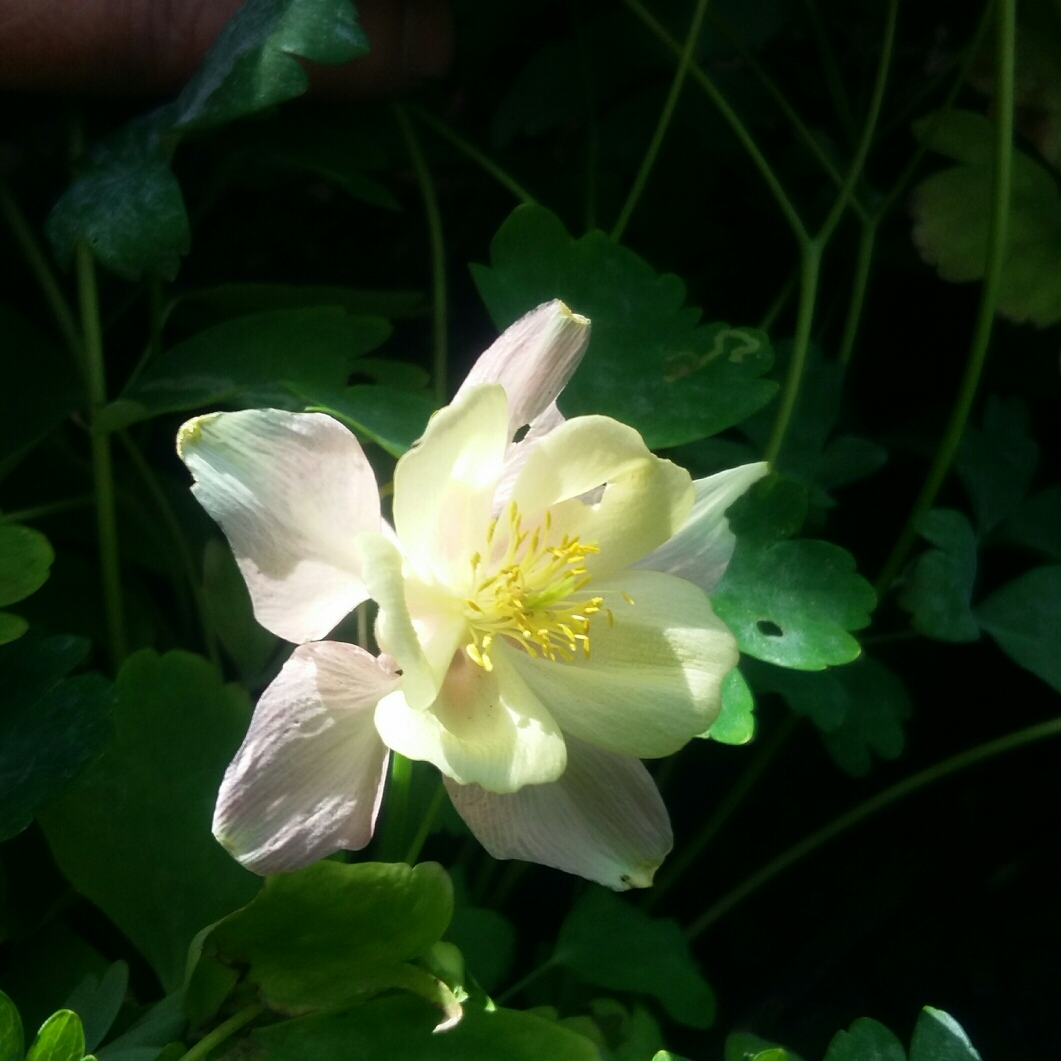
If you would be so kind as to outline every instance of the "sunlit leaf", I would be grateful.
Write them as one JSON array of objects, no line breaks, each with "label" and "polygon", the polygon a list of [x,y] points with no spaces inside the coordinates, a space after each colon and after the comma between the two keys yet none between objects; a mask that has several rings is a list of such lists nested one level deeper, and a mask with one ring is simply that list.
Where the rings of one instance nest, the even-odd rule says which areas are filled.
[{"label": "sunlit leaf", "polygon": [[658,999],[673,1019],[692,1027],[707,1029],[715,1019],[715,996],[689,952],[688,945],[676,921],[650,917],[631,903],[605,889],[594,886],[573,907],[560,930],[553,961],[569,968],[583,981],[595,986],[650,995]]},{"label": "sunlit leaf", "polygon": [[40,1029],[26,1056],[26,1061],[83,1061],[85,1042],[82,1026],[77,1014],[69,1010],[60,1010],[51,1016]]},{"label": "sunlit leaf", "polygon": [[744,744],[751,740],[755,733],[754,698],[752,692],[740,671],[735,668],[726,677],[722,686],[722,708],[718,717],[704,736],[725,744],[736,745]]},{"label": "sunlit leaf", "polygon": [[[994,126],[988,117],[968,111],[953,111],[941,117],[930,115],[914,123],[914,133],[934,150],[962,163],[934,174],[917,186],[910,200],[914,221],[913,239],[922,257],[946,280],[957,282],[977,280],[984,276],[990,222]],[[1061,319],[1061,196],[1055,178],[1044,166],[1020,149],[1013,150],[1010,211],[998,303],[999,311],[1017,322],[1030,322],[1042,328]]]},{"label": "sunlit leaf", "polygon": [[410,995],[398,995],[366,1003],[342,1013],[306,1016],[257,1029],[249,1037],[256,1061],[348,1061],[352,1058],[378,1058],[390,1061],[569,1061],[600,1061],[598,1047],[585,1037],[535,1015],[508,1009],[467,1005],[463,1019],[449,1031],[433,1032],[439,1014],[430,1005]]},{"label": "sunlit leaf", "polygon": [[773,361],[766,335],[753,328],[734,328],[724,324],[700,324],[700,310],[685,305],[685,286],[676,275],[656,273],[642,258],[596,231],[574,240],[555,215],[540,207],[520,206],[502,224],[491,243],[491,266],[472,265],[473,277],[497,327],[502,329],[542,302],[558,298],[593,321],[588,353],[558,402],[566,416],[602,412],[638,429],[652,448],[674,446],[716,433],[740,421],[768,402],[778,385],[761,377]]},{"label": "sunlit leaf", "polygon": [[1061,693],[1061,564],[1034,568],[994,592],[976,608],[976,618],[981,626],[1017,664],[1034,673]]},{"label": "sunlit leaf", "polygon": [[925,1007],[918,1019],[912,1038],[909,1057],[910,1061],[980,1061],[980,1056],[957,1021],[947,1013],[931,1007]]},{"label": "sunlit leaf", "polygon": [[918,526],[921,535],[936,547],[918,556],[905,577],[898,603],[912,614],[911,623],[920,634],[942,641],[959,642],[978,640],[979,627],[971,608],[971,600],[977,568],[977,543],[975,533],[963,513],[949,509],[933,509],[921,517]]},{"label": "sunlit leaf", "polygon": [[213,838],[210,827],[215,797],[225,768],[243,738],[251,708],[241,689],[223,684],[211,664],[189,653],[143,650],[128,658],[117,677],[114,716],[116,737],[105,753],[68,792],[38,815],[59,866],[77,889],[104,911],[148,959],[167,991],[183,983],[188,946],[198,930],[247,902],[260,887],[260,879],[240,867]]},{"label": "sunlit leaf", "polygon": [[38,808],[63,790],[100,752],[111,736],[110,716],[114,688],[99,673],[66,677],[89,653],[89,642],[81,638],[62,636],[48,638],[31,638],[0,648],[0,688],[4,689],[3,710],[0,714],[0,840],[7,839],[28,826]]},{"label": "sunlit leaf", "polygon": [[813,670],[848,662],[859,656],[859,644],[849,632],[867,626],[876,598],[871,585],[857,573],[854,559],[846,550],[825,541],[791,538],[803,523],[807,505],[806,488],[773,474],[760,481],[729,510],[728,517],[738,540],[734,555],[711,600],[717,612],[735,634],[742,653],[786,667]]},{"label": "sunlit leaf", "polygon": [[445,999],[428,973],[409,964],[439,941],[449,922],[453,907],[452,887],[445,871],[437,863],[423,863],[414,868],[401,864],[365,863],[352,865],[323,861],[301,870],[268,878],[264,888],[249,905],[223,919],[206,935],[188,991],[197,991],[196,979],[214,974],[212,967],[223,965],[243,970],[272,1008],[294,1014],[345,1008],[390,988],[403,987],[436,999]]}]

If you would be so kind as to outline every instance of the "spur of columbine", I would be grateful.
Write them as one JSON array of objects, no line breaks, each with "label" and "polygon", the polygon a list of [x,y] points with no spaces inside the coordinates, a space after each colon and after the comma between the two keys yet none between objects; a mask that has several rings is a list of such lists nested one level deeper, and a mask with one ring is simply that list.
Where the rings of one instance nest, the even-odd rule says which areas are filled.
[{"label": "spur of columbine", "polygon": [[[439,768],[454,806],[490,854],[555,866],[618,889],[647,886],[673,843],[666,809],[641,759],[668,756],[708,729],[720,710],[722,681],[739,659],[734,637],[713,612],[708,597],[734,549],[724,510],[767,469],[756,463],[693,482],[685,470],[650,453],[637,431],[603,415],[564,419],[554,402],[586,349],[590,322],[552,301],[517,321],[480,357],[451,404],[434,414],[422,438],[395,466],[392,527],[381,516],[378,485],[355,435],[328,415],[254,410],[200,416],[181,427],[177,449],[195,478],[194,494],[226,533],[263,626],[299,646],[258,702],[246,739],[224,777],[214,815],[214,834],[243,865],[262,874],[293,869],[340,849],[361,849],[372,837],[391,750]],[[377,603],[378,658],[355,645],[323,639],[346,614],[369,597]]]}]

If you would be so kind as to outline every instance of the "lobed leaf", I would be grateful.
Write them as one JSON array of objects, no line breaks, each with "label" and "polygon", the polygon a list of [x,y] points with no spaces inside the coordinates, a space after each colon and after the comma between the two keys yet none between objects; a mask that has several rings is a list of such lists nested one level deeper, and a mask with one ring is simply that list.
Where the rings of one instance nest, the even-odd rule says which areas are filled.
[{"label": "lobed leaf", "polygon": [[972,1045],[963,1029],[953,1017],[943,1011],[925,1006],[914,1029],[910,1050],[910,1061],[980,1061],[980,1055]]},{"label": "lobed leaf", "polygon": [[[38,531],[22,525],[0,523],[0,607],[21,601],[39,589],[48,578],[54,558],[54,552],[48,539]],[[25,620],[5,612],[0,612],[0,645],[15,640],[25,632],[29,625]]]},{"label": "lobed leaf", "polygon": [[77,784],[38,815],[56,862],[76,888],[105,912],[147,958],[168,991],[183,983],[187,950],[195,932],[250,900],[260,885],[259,879],[235,863],[211,835],[212,809],[222,774],[243,736],[251,713],[245,694],[237,687],[224,685],[210,663],[190,653],[175,651],[162,655],[148,649],[133,654],[121,667],[115,687],[115,740]]},{"label": "lobed leaf", "polygon": [[35,1040],[26,1055],[26,1061],[81,1061],[84,1057],[85,1040],[80,1020],[75,1012],[68,1010],[60,1010],[51,1016],[40,1029]]},{"label": "lobed leaf", "polygon": [[491,241],[491,266],[471,265],[473,277],[497,327],[502,329],[542,302],[558,298],[593,322],[587,354],[558,402],[565,415],[603,413],[637,428],[651,448],[674,446],[711,435],[737,423],[767,403],[777,390],[776,383],[761,378],[772,362],[768,338],[757,329],[700,324],[700,310],[685,306],[685,286],[677,276],[657,273],[642,259],[596,230],[578,239],[571,238],[557,217],[540,206],[518,206]]},{"label": "lobed leaf", "polygon": [[748,743],[755,734],[754,697],[752,692],[740,670],[733,668],[722,683],[722,707],[718,717],[706,733],[701,735],[725,744],[739,745]]}]

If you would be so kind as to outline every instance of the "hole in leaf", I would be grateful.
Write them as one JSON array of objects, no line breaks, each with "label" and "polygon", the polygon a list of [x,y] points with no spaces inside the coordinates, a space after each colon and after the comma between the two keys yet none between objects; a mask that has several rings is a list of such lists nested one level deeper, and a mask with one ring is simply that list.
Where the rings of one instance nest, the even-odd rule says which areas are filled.
[{"label": "hole in leaf", "polygon": [[525,438],[529,431],[530,427],[529,425],[524,425],[518,428],[514,436],[514,442],[520,442]]},{"label": "hole in leaf", "polygon": [[759,620],[756,625],[761,634],[768,637],[780,637],[784,636],[784,632],[782,628],[774,622],[767,620]]}]

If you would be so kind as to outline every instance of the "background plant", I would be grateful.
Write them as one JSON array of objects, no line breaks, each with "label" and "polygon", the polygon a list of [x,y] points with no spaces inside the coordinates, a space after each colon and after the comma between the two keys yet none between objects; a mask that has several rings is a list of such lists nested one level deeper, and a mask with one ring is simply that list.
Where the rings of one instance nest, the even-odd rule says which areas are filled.
[{"label": "background plant", "polygon": [[[457,3],[458,57],[446,81],[401,104],[323,105],[294,100],[308,84],[298,60],[353,62],[369,46],[346,0],[250,0],[177,99],[134,118],[103,102],[5,98],[0,517],[0,1059],[192,1057],[487,1057],[652,1059],[665,1045],[693,1058],[784,1058],[773,1040],[830,1060],[905,1056],[900,1042],[866,1013],[899,1030],[913,1060],[976,1056],[957,1023],[924,1002],[952,1011],[988,1057],[1035,1053],[1051,1032],[1059,924],[1048,865],[1057,843],[1053,736],[1061,734],[1061,486],[1056,453],[1061,13],[1053,0],[959,4],[729,2]],[[766,455],[776,471],[729,511],[739,546],[714,600],[744,653],[712,732],[654,770],[676,823],[677,847],[648,894],[619,897],[535,866],[493,863],[465,833],[426,771],[393,776],[380,837],[363,855],[262,883],[229,859],[208,832],[216,785],[245,728],[252,700],[280,667],[288,649],[256,625],[228,549],[192,500],[172,449],[175,426],[193,410],[271,406],[332,411],[367,442],[381,482],[498,327],[554,296],[594,319],[592,347],[561,402],[565,413],[608,412],[698,476]],[[365,639],[364,613],[341,636]]]}]

